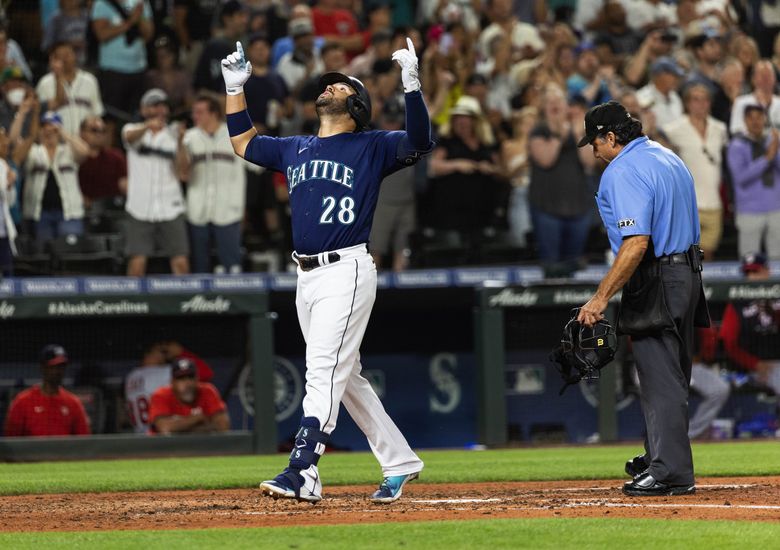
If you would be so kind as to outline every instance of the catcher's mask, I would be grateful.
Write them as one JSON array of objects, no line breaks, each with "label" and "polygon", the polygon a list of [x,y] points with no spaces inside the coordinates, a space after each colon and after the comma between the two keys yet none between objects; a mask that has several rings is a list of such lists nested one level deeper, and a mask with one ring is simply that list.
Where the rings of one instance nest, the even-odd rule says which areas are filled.
[{"label": "catcher's mask", "polygon": [[604,320],[599,321],[591,327],[580,324],[577,320],[579,308],[574,308],[571,313],[571,317],[565,326],[559,345],[554,348],[550,355],[550,360],[554,363],[565,383],[560,392],[561,396],[570,385],[574,385],[583,379],[593,379],[598,378],[600,369],[607,365],[614,357],[617,349],[617,338],[614,330],[608,321]]},{"label": "catcher's mask", "polygon": [[329,85],[337,83],[344,83],[353,88],[356,93],[347,97],[347,109],[351,117],[356,122],[356,131],[361,131],[367,128],[370,124],[372,109],[370,97],[363,83],[355,77],[351,77],[339,72],[330,72],[322,75],[319,80],[319,87],[322,91]]}]

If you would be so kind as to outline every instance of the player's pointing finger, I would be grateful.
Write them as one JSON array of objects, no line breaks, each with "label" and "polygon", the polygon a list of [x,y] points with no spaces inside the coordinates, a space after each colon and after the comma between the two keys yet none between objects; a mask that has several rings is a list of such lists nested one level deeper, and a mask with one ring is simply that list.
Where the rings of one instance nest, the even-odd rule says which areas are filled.
[{"label": "player's pointing finger", "polygon": [[245,57],[242,45],[240,41],[236,41],[236,53],[237,51],[239,57],[242,59]]},{"label": "player's pointing finger", "polygon": [[411,54],[416,56],[416,53],[414,45],[410,37],[407,37],[407,41],[408,49]]}]

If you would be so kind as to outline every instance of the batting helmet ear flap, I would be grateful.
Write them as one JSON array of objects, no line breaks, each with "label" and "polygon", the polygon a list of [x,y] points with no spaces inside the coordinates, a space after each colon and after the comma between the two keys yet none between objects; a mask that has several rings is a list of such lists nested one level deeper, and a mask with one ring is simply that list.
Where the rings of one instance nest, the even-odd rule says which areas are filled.
[{"label": "batting helmet ear flap", "polygon": [[356,121],[356,131],[360,131],[367,125],[366,121],[369,121],[371,117],[370,109],[358,94],[354,94],[347,97],[347,109],[351,117]]}]

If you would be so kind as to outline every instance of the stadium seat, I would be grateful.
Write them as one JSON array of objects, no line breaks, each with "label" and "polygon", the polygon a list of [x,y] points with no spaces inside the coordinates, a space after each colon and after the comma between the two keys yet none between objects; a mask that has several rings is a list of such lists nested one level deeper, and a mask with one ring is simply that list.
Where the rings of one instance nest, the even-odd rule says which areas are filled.
[{"label": "stadium seat", "polygon": [[15,241],[18,254],[14,259],[14,273],[18,276],[29,276],[52,275],[51,256],[37,241],[33,236],[26,234],[20,234]]},{"label": "stadium seat", "polygon": [[116,253],[108,249],[106,239],[100,235],[64,235],[48,243],[48,248],[51,253],[52,266],[53,270],[61,274],[116,274],[118,270],[118,257]]}]

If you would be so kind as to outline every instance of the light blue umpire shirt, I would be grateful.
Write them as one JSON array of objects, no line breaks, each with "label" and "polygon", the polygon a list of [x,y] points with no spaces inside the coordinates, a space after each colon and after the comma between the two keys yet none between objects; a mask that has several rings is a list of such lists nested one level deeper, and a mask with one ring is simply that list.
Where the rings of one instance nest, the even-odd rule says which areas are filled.
[{"label": "light blue umpire shirt", "polygon": [[629,142],[607,167],[602,176],[596,199],[601,216],[606,228],[613,253],[617,254],[624,238],[636,235],[651,235],[656,257],[685,252],[691,245],[699,243],[700,229],[693,178],[683,162],[676,154],[646,137],[641,137]]}]

